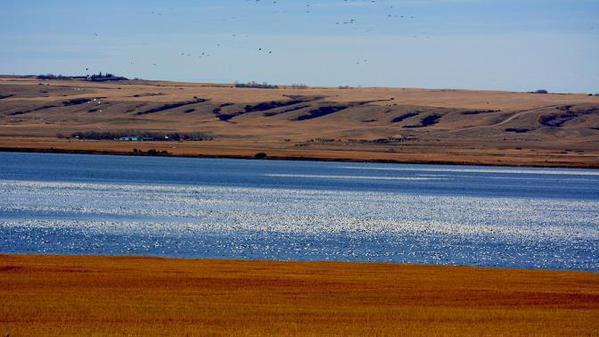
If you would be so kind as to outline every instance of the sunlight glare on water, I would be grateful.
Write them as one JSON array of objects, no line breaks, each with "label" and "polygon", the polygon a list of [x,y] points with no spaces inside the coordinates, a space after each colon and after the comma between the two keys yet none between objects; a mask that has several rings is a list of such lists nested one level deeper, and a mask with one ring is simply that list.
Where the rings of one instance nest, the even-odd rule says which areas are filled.
[{"label": "sunlight glare on water", "polygon": [[550,269],[599,270],[599,175],[591,170],[497,168],[452,166],[231,160],[0,153],[0,253],[102,254],[121,255],[137,254],[179,257],[296,260],[369,261]]}]

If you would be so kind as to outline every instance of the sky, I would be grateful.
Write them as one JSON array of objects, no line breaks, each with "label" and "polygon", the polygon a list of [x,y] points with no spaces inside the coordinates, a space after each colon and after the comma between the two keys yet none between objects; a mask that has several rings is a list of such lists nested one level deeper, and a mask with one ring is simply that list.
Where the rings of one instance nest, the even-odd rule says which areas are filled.
[{"label": "sky", "polygon": [[447,88],[526,91],[545,89],[554,92],[599,92],[599,0],[283,0],[227,0],[213,1],[191,0],[114,0],[92,1],[70,0],[4,0],[0,14],[0,74],[62,74],[69,75],[108,72],[133,78],[201,82],[241,82],[254,81],[278,84],[304,84],[316,86],[337,86]]}]

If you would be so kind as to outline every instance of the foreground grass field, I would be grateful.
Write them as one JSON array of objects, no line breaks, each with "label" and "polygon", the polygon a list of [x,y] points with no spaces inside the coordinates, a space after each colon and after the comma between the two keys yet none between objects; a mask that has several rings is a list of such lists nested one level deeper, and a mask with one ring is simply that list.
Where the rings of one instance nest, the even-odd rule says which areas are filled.
[{"label": "foreground grass field", "polygon": [[0,256],[0,335],[13,337],[26,336],[597,336],[599,331],[599,275],[595,273],[500,270],[451,267],[368,264],[189,260],[123,257],[26,256]]}]

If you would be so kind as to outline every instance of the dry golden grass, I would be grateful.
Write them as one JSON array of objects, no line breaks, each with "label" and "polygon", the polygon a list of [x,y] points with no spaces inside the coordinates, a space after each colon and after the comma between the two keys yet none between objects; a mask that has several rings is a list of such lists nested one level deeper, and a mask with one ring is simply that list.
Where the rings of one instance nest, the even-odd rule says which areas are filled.
[{"label": "dry golden grass", "polygon": [[480,269],[476,268],[371,264],[189,260],[123,257],[22,256],[0,255],[0,335],[5,336],[200,336],[597,336],[599,329],[599,275],[593,273]]},{"label": "dry golden grass", "polygon": [[401,152],[386,152],[379,149],[349,148],[316,148],[306,149],[280,146],[280,144],[260,142],[237,143],[232,141],[191,142],[129,142],[107,141],[85,141],[38,137],[0,137],[0,151],[29,151],[79,153],[114,154],[132,155],[135,148],[145,152],[151,149],[166,151],[171,155],[187,157],[214,157],[253,158],[256,153],[266,152],[271,159],[302,159],[352,161],[362,161],[408,163],[437,163],[479,165],[565,167],[599,168],[599,149],[582,152],[558,152],[554,150],[545,150],[486,148],[468,148],[417,146],[402,149]]},{"label": "dry golden grass", "polygon": [[[599,167],[599,97],[580,94],[539,94],[487,91],[405,89],[395,88],[359,88],[353,89],[319,88],[243,89],[222,85],[164,82],[135,82],[95,83],[76,81],[42,81],[31,79],[0,77],[0,102],[0,149],[47,150],[51,149],[131,153],[134,148],[159,148],[178,155],[195,156],[252,156],[258,152],[281,158],[302,158],[414,162],[443,162],[477,164]],[[175,132],[205,132],[214,136],[214,141],[152,144],[68,141],[55,138],[58,133],[67,135],[79,131],[120,131],[124,130]],[[304,102],[285,106],[246,111],[246,105],[292,102],[292,96]],[[323,107],[346,107],[341,110],[315,118],[297,119]],[[80,98],[90,98],[101,97],[98,102],[69,105],[64,101]],[[142,112],[181,101],[189,104],[146,114]],[[438,123],[425,126],[421,124],[423,118],[439,116]],[[554,118],[551,125],[540,123],[544,118]],[[231,119],[221,120],[223,115],[231,115]],[[400,119],[410,113],[419,115]],[[402,139],[386,143],[386,139]],[[198,97],[206,101],[194,102]]]}]

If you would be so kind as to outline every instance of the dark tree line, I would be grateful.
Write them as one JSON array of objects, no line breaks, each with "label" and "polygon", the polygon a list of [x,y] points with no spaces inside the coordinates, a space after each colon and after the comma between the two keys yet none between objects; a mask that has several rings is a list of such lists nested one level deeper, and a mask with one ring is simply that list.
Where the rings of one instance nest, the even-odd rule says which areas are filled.
[{"label": "dark tree line", "polygon": [[259,83],[258,83],[254,81],[250,81],[252,82],[242,83],[234,83],[235,88],[251,88],[270,89],[275,89],[280,88],[276,85],[271,85],[265,82]]},{"label": "dark tree line", "polygon": [[62,134],[56,135],[60,138],[73,138],[87,140],[118,140],[122,138],[130,138],[134,137],[144,141],[208,141],[213,140],[212,136],[208,134],[200,132],[182,133],[173,132],[169,133],[153,132],[131,131],[108,132],[90,131],[85,131],[83,132],[77,132],[73,133],[69,136],[61,135]]},{"label": "dark tree line", "polygon": [[119,81],[129,80],[128,78],[114,75],[110,73],[103,74],[101,71],[101,73],[84,76],[67,76],[58,74],[58,75],[51,74],[39,75],[35,78],[42,80],[82,80],[96,82]]}]

